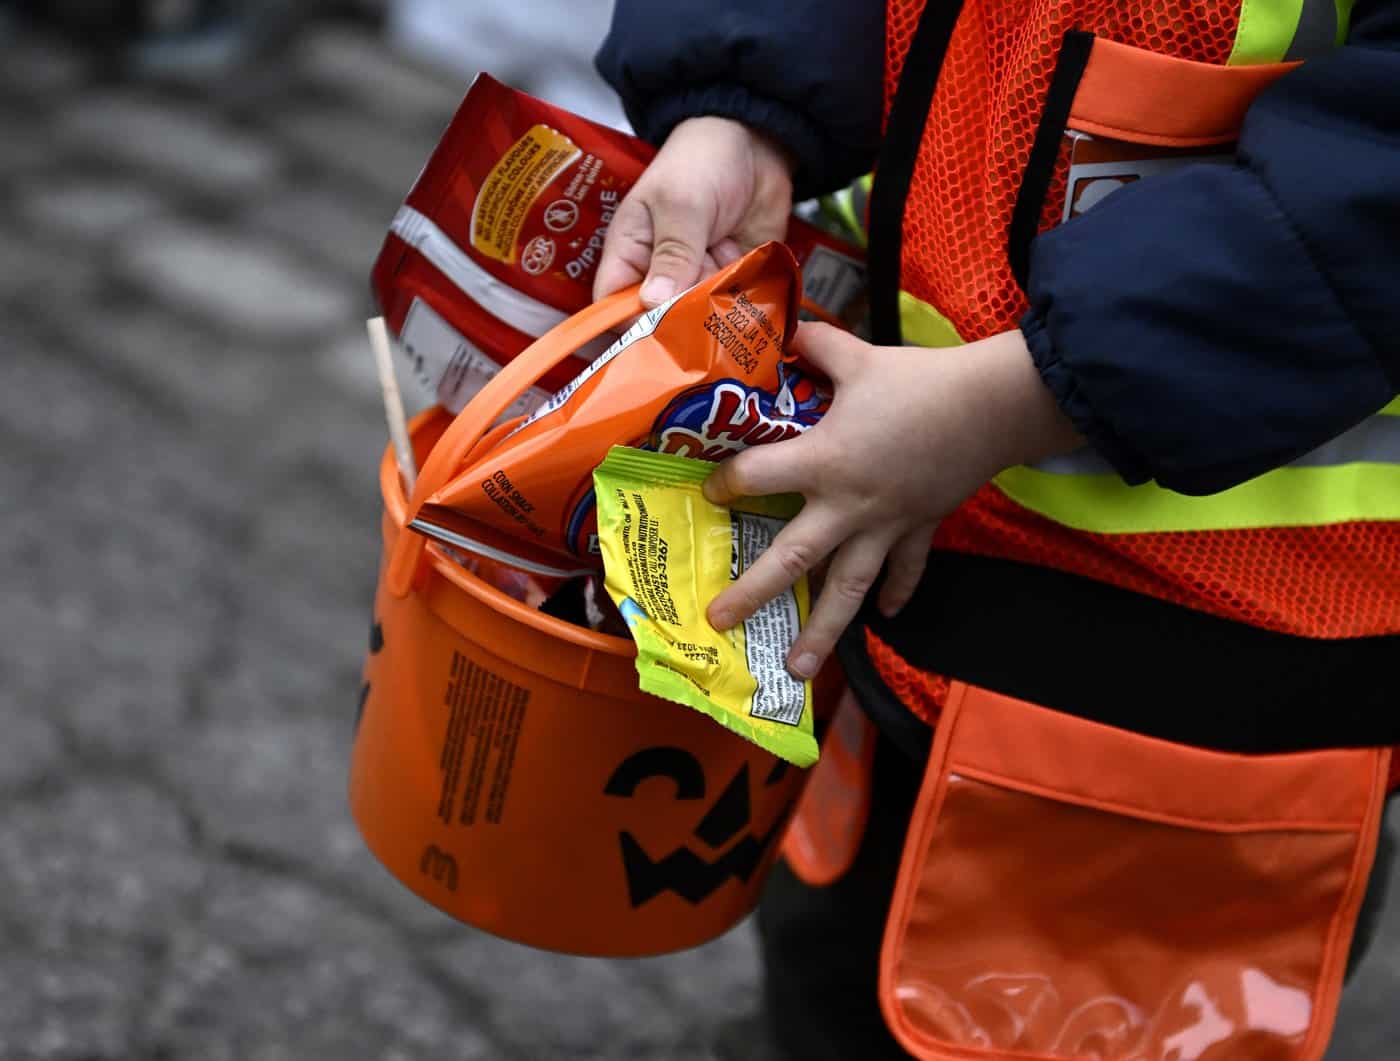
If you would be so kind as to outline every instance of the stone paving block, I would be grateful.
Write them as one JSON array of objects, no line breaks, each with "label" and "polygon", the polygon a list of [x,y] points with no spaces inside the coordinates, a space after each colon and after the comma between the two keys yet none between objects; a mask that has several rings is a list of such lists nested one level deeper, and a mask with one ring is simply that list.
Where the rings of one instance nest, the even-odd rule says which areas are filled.
[{"label": "stone paving block", "polygon": [[[215,443],[216,418],[244,425],[266,407],[269,393],[275,393],[280,385],[279,357],[252,335],[217,331],[174,316],[144,299],[98,297],[88,302],[83,312],[64,316],[53,323],[68,345],[91,351],[110,365],[118,366],[149,391],[160,394],[170,405],[200,416],[203,442]],[[236,451],[241,442],[241,434],[227,439],[226,451]]]},{"label": "stone paving block", "polygon": [[55,161],[55,150],[50,129],[42,117],[27,106],[21,106],[18,100],[0,98],[0,176],[5,178],[29,174],[52,165]]},{"label": "stone paving block", "polygon": [[[14,706],[28,712],[44,712],[66,727],[83,751],[124,758],[145,754],[153,733],[164,733],[179,723],[193,679],[215,650],[222,614],[226,540],[220,510],[203,503],[191,481],[198,479],[198,463],[189,476],[174,474],[164,458],[183,460],[177,441],[137,405],[125,410],[118,391],[104,403],[89,400],[102,380],[61,360],[31,359],[16,350],[3,377],[24,387],[12,398],[44,403],[34,431],[70,422],[81,426],[57,445],[42,436],[25,447],[25,459],[39,473],[0,515],[0,561],[9,573],[5,609],[0,615],[0,662]],[[0,418],[14,428],[8,397],[0,400]],[[66,416],[57,397],[73,404],[77,412]]]},{"label": "stone paving block", "polygon": [[[468,928],[442,943],[435,956],[453,980],[489,994],[495,1024],[509,1030],[528,1057],[639,1057],[672,1059],[687,1056],[705,1056],[704,1047],[722,1021],[755,1011],[759,998],[758,969],[752,921],[746,921],[719,939],[684,952],[638,959],[600,959],[555,954],[514,944]],[[531,1021],[530,1016],[546,998],[550,1009],[548,1021]],[[491,985],[511,983],[510,992]]]},{"label": "stone paving block", "polygon": [[[153,741],[162,734],[176,731],[189,710],[191,687],[215,625],[202,614],[199,601],[167,620],[142,618],[154,594],[128,596],[115,608],[104,586],[92,591],[52,594],[36,593],[29,577],[9,591],[3,632],[16,643],[0,653],[0,660],[13,678],[8,703],[14,709],[63,727],[80,753],[125,761],[137,760],[149,754]],[[186,656],[172,658],[164,653],[167,647],[184,641],[191,646]],[[59,653],[69,661],[61,670],[38,662]],[[174,631],[174,616],[184,616],[189,629]],[[42,760],[36,759],[17,769],[36,769]],[[110,635],[114,621],[123,634]],[[13,746],[5,748],[5,756],[18,754]],[[6,739],[20,741],[24,733]]]},{"label": "stone paving block", "polygon": [[33,784],[42,778],[53,776],[65,763],[65,752],[55,723],[50,719],[26,710],[25,698],[21,695],[13,697],[3,714],[4,739],[0,743],[0,798],[16,789]]},{"label": "stone paving block", "polygon": [[440,942],[455,938],[459,933],[474,931],[423,900],[390,873],[366,848],[354,864],[346,869],[341,879],[349,893],[381,910],[386,921],[401,927],[413,946],[427,951]]},{"label": "stone paving block", "polygon": [[[159,750],[163,771],[186,799],[213,844],[262,853],[267,858],[294,865],[323,879],[335,878],[348,894],[369,895],[383,884],[349,815],[347,795],[349,745],[353,726],[354,692],[348,689],[343,717],[283,717],[260,712],[254,703],[241,716],[229,715],[186,727],[181,740]],[[423,920],[436,924],[436,916]]]},{"label": "stone paving block", "polygon": [[14,226],[6,215],[0,223],[0,306],[18,307],[35,316],[60,315],[73,312],[91,300],[102,282],[101,263],[92,255],[75,255],[40,232],[26,231]]},{"label": "stone paving block", "polygon": [[675,954],[641,959],[627,965],[633,977],[646,978],[665,1000],[665,1007],[672,1012],[690,1012],[698,1005],[704,1006],[706,1024],[752,1012],[757,1008],[760,992],[760,967],[756,947],[756,926],[752,916],[721,937],[701,947]]},{"label": "stone paving block", "polygon": [[484,996],[493,1024],[503,1030],[528,1058],[580,1057],[602,1049],[615,1057],[666,1057],[681,1047],[707,1015],[704,998],[684,1015],[664,1004],[647,979],[633,974],[630,962],[556,954],[519,945],[468,929],[457,939],[445,943],[435,955],[451,980]]},{"label": "stone paving block", "polygon": [[283,113],[272,117],[272,122],[290,147],[300,152],[330,174],[341,179],[348,178],[399,202],[406,196],[436,143],[441,130],[422,131],[402,128],[351,110],[325,106],[291,107]]},{"label": "stone paving block", "polygon": [[244,629],[228,632],[239,639],[243,650],[264,658],[246,660],[248,670],[267,663],[267,653],[299,654],[330,673],[352,663],[357,672],[365,649],[380,546],[376,502],[367,488],[361,496],[350,495],[310,473],[290,474],[278,482],[264,484],[249,538],[248,553],[240,575],[246,603]]},{"label": "stone paving block", "polygon": [[139,780],[86,764],[74,770],[68,788],[7,805],[4,830],[0,830],[0,888],[5,896],[0,912],[7,938],[44,953],[82,952],[88,946],[105,940],[141,952],[160,946],[171,925],[201,886],[207,870],[186,829],[186,822],[175,803]]},{"label": "stone paving block", "polygon": [[[372,418],[383,420],[381,391],[365,329],[352,323],[346,330],[320,348],[315,355],[315,370],[318,378],[328,384],[335,394],[345,400],[352,401],[362,409],[373,410]],[[406,380],[400,378],[399,383],[406,406],[410,398]],[[387,426],[384,430],[387,444]]]},{"label": "stone paving block", "polygon": [[[344,938],[358,945],[377,943],[385,947],[412,953],[418,961],[426,955],[426,926],[448,937],[457,925],[443,914],[406,926],[398,918],[374,916],[364,904],[354,902],[354,891],[341,888],[338,879],[332,888],[319,881],[301,878],[294,869],[278,873],[226,863],[212,876],[201,915],[200,933],[217,940],[228,940],[245,961],[264,963],[292,961]],[[405,927],[417,935],[411,939],[404,931]]]},{"label": "stone paving block", "polygon": [[346,718],[339,720],[311,716],[281,717],[259,711],[259,705],[249,703],[241,717],[230,713],[187,728],[184,739],[158,751],[166,772],[185,795],[205,829],[215,841],[266,850],[298,862],[332,869],[358,859],[361,845],[345,807],[346,770],[353,715],[348,704]]},{"label": "stone paving block", "polygon": [[35,233],[100,243],[138,223],[148,222],[162,210],[163,198],[146,184],[129,178],[82,176],[55,181],[47,176],[41,180],[31,180],[19,194],[19,213]]},{"label": "stone paving block", "polygon": [[156,734],[176,732],[188,712],[188,683],[164,668],[156,668],[157,674],[150,675],[137,668],[91,673],[84,682],[68,687],[74,691],[66,700],[69,705],[66,720],[75,747],[81,755],[128,762],[148,757]]},{"label": "stone paving block", "polygon": [[26,29],[16,29],[14,38],[5,49],[5,61],[0,66],[0,84],[6,91],[21,95],[31,100],[47,100],[78,87],[91,75],[90,62],[74,45],[56,36]]},{"label": "stone paving block", "polygon": [[207,720],[181,726],[181,740],[164,742],[158,750],[164,774],[183,795],[214,845],[230,846],[296,867],[406,929],[421,935],[452,931],[457,924],[414,895],[387,872],[367,850],[350,816],[347,792],[350,743],[359,688],[360,647],[355,648],[355,670],[342,676],[335,696],[302,708],[316,715],[297,714],[247,694],[246,667],[231,669],[229,681],[208,692]]},{"label": "stone paving block", "polygon": [[[46,518],[42,507],[51,503],[43,498],[30,533],[41,550],[37,562],[30,565],[16,585],[29,588],[37,601],[50,603],[53,631],[81,647],[82,656],[68,659],[68,668],[77,682],[94,681],[105,668],[142,667],[149,679],[160,673],[177,674],[196,665],[220,621],[218,531],[202,526],[202,519],[173,507],[140,509],[141,487],[159,488],[148,481],[129,492],[137,512],[102,505],[108,498],[95,486],[86,498],[73,499],[62,518]],[[144,534],[132,534],[128,527],[147,524]],[[75,475],[79,491],[88,480]],[[45,488],[61,495],[60,484]]]},{"label": "stone paving block", "polygon": [[[337,608],[315,603],[319,596],[302,581],[300,589],[273,596],[258,591],[266,584],[255,580],[245,588],[248,594],[236,622],[221,632],[228,653],[219,674],[209,676],[200,687],[204,711],[214,714],[256,712],[261,716],[314,716],[330,719],[349,729],[355,714],[369,620],[368,590],[360,608]],[[307,617],[328,630],[301,629],[286,619],[288,613]],[[312,603],[292,602],[294,594],[313,597]]]},{"label": "stone paving block", "polygon": [[313,28],[298,44],[296,62],[306,78],[329,94],[357,103],[398,125],[414,124],[426,127],[428,132],[438,132],[446,124],[469,85],[471,77],[415,67],[385,41],[346,26],[330,24]]},{"label": "stone paving block", "polygon": [[265,142],[286,160],[274,138],[268,136],[265,126],[268,115],[275,114],[287,106],[289,101],[299,99],[306,86],[294,64],[288,60],[285,51],[276,52],[260,62],[236,75],[210,80],[197,75],[186,77],[201,109],[220,115],[227,125]]},{"label": "stone paving block", "polygon": [[[113,387],[111,379],[85,365],[60,343],[13,318],[14,314],[0,314],[0,424],[11,445],[20,440],[36,455],[47,456],[50,468],[54,460],[78,462],[99,438],[108,448],[130,437],[132,423],[148,423],[149,411],[142,408],[140,397]],[[40,304],[36,309],[51,309],[57,315],[65,310],[61,302]],[[6,242],[0,238],[0,270],[4,265]]]},{"label": "stone paving block", "polygon": [[77,698],[106,691],[118,672],[131,680],[132,700],[150,700],[156,691],[201,657],[215,613],[203,574],[219,544],[219,511],[204,504],[190,478],[175,474],[165,459],[183,460],[180,441],[136,396],[112,386],[111,378],[12,329],[1,339],[7,355],[0,359],[0,424],[4,425],[7,450],[29,470],[24,487],[0,515],[0,555],[10,575],[0,652],[10,674],[29,675],[23,687]]},{"label": "stone paving block", "polygon": [[[43,715],[64,701],[63,680],[53,661],[54,655],[75,656],[79,650],[78,639],[68,632],[86,619],[86,604],[76,595],[66,594],[58,598],[37,588],[32,580],[12,577],[7,581],[5,607],[0,622],[0,674],[4,675],[5,712],[7,716],[22,714]],[[16,548],[7,539],[1,556],[7,565],[7,571],[16,571],[11,558],[33,556],[33,551]],[[9,518],[4,520],[3,530],[9,531]],[[17,764],[12,770],[22,772],[24,767]]]},{"label": "stone paving block", "polygon": [[300,475],[318,469],[343,492],[343,499],[335,508],[335,518],[346,523],[356,522],[363,529],[362,517],[370,510],[378,507],[378,465],[388,438],[381,405],[345,402],[338,389],[330,392],[318,377],[314,358],[308,365],[308,388],[299,414],[281,417],[275,430],[248,441],[248,453],[263,464],[293,469]]},{"label": "stone paving block", "polygon": [[215,1061],[332,1061],[396,1057],[496,1061],[504,1057],[484,1030],[393,930],[293,877],[269,875],[230,866],[211,876],[203,920],[176,928],[167,976],[149,1007],[142,1038],[170,1056]]},{"label": "stone paving block", "polygon": [[264,138],[252,136],[223,123],[217,116],[194,107],[181,105],[158,95],[124,89],[77,97],[57,114],[57,132],[64,146],[79,156],[123,164],[164,182],[177,181],[197,193],[246,196],[267,185],[281,168],[280,152]]},{"label": "stone paving block", "polygon": [[88,940],[83,947],[58,951],[7,946],[0,955],[0,1056],[9,1061],[95,1061],[128,1057],[132,1022],[140,1000],[136,988],[145,980],[146,964],[140,953],[102,940]]},{"label": "stone paving block", "polygon": [[[263,497],[278,518],[268,520],[261,529],[260,556],[274,572],[301,571],[313,577],[323,576],[355,600],[362,600],[364,590],[373,586],[374,568],[357,570],[346,568],[346,559],[377,554],[379,539],[378,522],[365,520],[379,510],[377,494],[380,451],[383,443],[372,438],[357,440],[356,455],[370,457],[346,465],[357,469],[352,483],[300,475],[296,462],[285,467],[288,473],[281,481],[264,484]],[[364,434],[366,423],[360,421],[355,434]],[[335,420],[327,419],[323,425],[336,426]],[[255,459],[263,457],[263,451],[254,450]],[[374,419],[366,417],[372,431]]]},{"label": "stone paving block", "polygon": [[156,301],[199,314],[231,331],[264,339],[290,341],[317,337],[329,328],[341,325],[352,311],[353,300],[340,284],[302,263],[277,244],[238,232],[191,224],[170,224],[141,229],[123,242],[119,263],[126,276],[146,289]]},{"label": "stone paving block", "polygon": [[368,289],[370,271],[402,196],[376,192],[348,195],[336,189],[324,187],[288,186],[274,193],[258,198],[245,218],[250,227],[282,242],[294,243],[343,273],[358,295]]}]

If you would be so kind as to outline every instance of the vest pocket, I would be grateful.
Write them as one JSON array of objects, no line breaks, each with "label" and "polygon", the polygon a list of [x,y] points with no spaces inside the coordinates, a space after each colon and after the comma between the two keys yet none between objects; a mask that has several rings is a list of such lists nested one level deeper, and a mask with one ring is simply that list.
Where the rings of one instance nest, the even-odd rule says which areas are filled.
[{"label": "vest pocket", "polygon": [[955,682],[935,743],[908,837],[882,952],[880,995],[887,1021],[905,1048],[924,1061],[995,1058],[1119,1061],[1317,1061],[1330,1035],[1350,942],[1375,850],[1390,751],[1369,749],[1248,757],[1199,750],[1118,730]]},{"label": "vest pocket", "polygon": [[1015,203],[1008,233],[1008,256],[1017,282],[1025,290],[1031,242],[1039,231],[1088,208],[1115,187],[1189,162],[1230,160],[1247,109],[1260,92],[1296,66],[1296,62],[1232,66],[1203,63],[1160,54],[1074,30],[1065,35]]}]

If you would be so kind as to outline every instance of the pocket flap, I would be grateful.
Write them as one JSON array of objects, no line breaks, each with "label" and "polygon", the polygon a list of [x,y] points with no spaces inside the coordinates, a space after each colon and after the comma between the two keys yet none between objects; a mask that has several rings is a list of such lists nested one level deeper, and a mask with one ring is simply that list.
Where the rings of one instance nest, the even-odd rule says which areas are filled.
[{"label": "pocket flap", "polygon": [[1247,109],[1260,92],[1299,64],[1295,62],[1237,66],[1207,64],[1159,54],[1097,37],[1071,107],[1069,127],[1093,134],[1166,147],[1193,147],[1227,143],[1236,139]]},{"label": "pocket flap", "polygon": [[1375,751],[1337,750],[1246,757],[1185,746],[1062,714],[989,691],[962,686],[961,699],[976,699],[976,710],[961,712],[948,749],[949,772],[1001,784],[1013,778],[1018,789],[1034,790],[1057,799],[1166,823],[1224,832],[1261,829],[1355,830],[1365,821],[1375,785]]}]

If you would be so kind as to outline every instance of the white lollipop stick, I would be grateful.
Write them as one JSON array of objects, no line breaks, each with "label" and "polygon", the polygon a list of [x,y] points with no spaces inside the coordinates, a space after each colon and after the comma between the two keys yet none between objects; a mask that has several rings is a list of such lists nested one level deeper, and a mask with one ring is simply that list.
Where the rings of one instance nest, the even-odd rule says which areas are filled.
[{"label": "white lollipop stick", "polygon": [[412,492],[416,479],[416,464],[407,429],[404,408],[394,369],[389,335],[383,317],[367,320],[366,325],[382,391],[389,433],[403,481],[406,495]]}]

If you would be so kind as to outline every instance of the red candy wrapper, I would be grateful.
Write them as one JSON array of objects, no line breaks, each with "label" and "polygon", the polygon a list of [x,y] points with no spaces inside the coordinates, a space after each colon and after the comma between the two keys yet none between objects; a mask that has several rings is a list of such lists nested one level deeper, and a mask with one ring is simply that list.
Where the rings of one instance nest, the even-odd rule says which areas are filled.
[{"label": "red candy wrapper", "polygon": [[[411,372],[454,413],[497,371],[543,332],[591,303],[593,282],[607,230],[617,208],[656,152],[646,143],[513,89],[482,73],[477,77],[392,224],[372,273],[373,290],[390,329],[398,335]],[[785,240],[804,270],[804,296],[826,316],[854,324],[863,313],[865,269],[862,251],[794,217]],[[607,336],[554,369],[511,412],[530,413],[592,361],[615,337]]]}]

